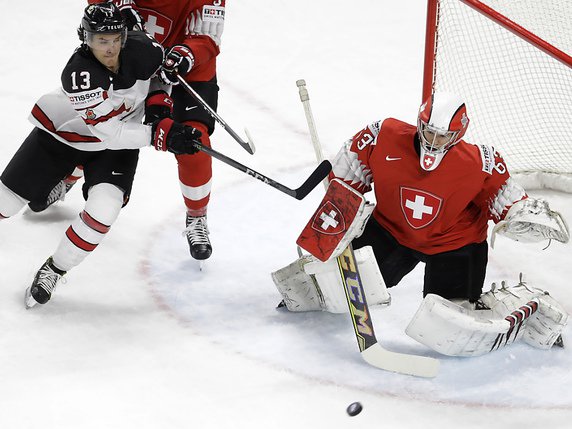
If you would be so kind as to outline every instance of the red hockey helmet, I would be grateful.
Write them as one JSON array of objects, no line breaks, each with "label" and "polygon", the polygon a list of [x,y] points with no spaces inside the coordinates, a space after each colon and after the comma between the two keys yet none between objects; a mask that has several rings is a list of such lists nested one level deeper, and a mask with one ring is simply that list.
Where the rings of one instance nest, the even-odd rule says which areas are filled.
[{"label": "red hockey helmet", "polygon": [[433,93],[420,107],[418,118],[418,132],[420,140],[421,156],[420,163],[422,168],[428,171],[435,170],[449,149],[461,140],[467,129],[469,123],[465,103],[458,96],[448,93]]}]

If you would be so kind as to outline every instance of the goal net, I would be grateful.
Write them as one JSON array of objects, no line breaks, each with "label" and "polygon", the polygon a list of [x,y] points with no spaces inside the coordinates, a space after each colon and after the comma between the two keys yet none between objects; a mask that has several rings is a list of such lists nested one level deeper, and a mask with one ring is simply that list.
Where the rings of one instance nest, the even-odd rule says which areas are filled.
[{"label": "goal net", "polygon": [[511,171],[525,187],[545,187],[572,192],[572,0],[428,0],[426,44],[423,91],[423,100],[434,90],[454,92],[465,99],[471,121],[465,138],[467,142],[489,144],[499,149]]}]

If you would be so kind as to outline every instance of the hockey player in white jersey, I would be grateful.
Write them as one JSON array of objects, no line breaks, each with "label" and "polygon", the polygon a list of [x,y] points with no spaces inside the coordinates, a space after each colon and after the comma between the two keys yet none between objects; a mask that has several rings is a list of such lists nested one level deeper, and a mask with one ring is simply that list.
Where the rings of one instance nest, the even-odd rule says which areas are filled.
[{"label": "hockey player in white jersey", "polygon": [[30,119],[35,126],[4,170],[0,178],[0,220],[16,215],[28,202],[45,200],[51,190],[79,165],[83,166],[85,177],[83,192],[86,203],[84,209],[69,227],[56,250],[40,268],[30,286],[26,289],[25,302],[27,308],[48,302],[57,284],[67,271],[76,266],[98,246],[128,201],[138,160],[138,148],[152,145],[158,150],[189,154],[197,152],[194,143],[201,137],[198,130],[175,122],[171,119],[172,101],[169,96],[153,78],[163,61],[164,52],[162,47],[143,31],[129,31],[119,10],[112,2],[87,6],[78,31],[82,44],[71,57],[61,75],[61,88],[40,98],[33,109]]}]

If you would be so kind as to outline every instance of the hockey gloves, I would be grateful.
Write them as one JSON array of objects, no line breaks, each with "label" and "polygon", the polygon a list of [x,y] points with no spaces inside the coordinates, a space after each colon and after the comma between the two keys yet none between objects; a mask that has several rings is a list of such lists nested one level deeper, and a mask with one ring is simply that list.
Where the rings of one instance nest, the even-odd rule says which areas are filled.
[{"label": "hockey gloves", "polygon": [[200,143],[201,132],[195,128],[178,123],[169,118],[165,118],[157,121],[152,124],[152,139],[151,143],[157,150],[164,151],[168,151],[177,155],[184,154],[193,154],[199,152],[194,143]]},{"label": "hockey gloves", "polygon": [[125,5],[120,7],[120,11],[122,16],[126,23],[127,29],[130,31],[145,31],[144,22],[139,12],[130,5]]},{"label": "hockey gloves", "polygon": [[158,78],[164,83],[174,85],[179,84],[175,74],[177,73],[184,77],[191,70],[194,64],[194,55],[188,47],[184,45],[174,45],[167,53],[164,61],[159,71]]},{"label": "hockey gloves", "polygon": [[144,123],[147,125],[164,118],[172,118],[173,108],[173,99],[164,91],[159,90],[149,93],[145,101],[145,116]]}]

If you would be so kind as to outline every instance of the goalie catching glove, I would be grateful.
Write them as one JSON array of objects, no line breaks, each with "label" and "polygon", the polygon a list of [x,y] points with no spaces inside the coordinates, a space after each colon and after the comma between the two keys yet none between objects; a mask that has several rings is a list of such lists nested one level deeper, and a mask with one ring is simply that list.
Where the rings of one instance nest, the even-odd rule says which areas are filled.
[{"label": "goalie catching glove", "polygon": [[495,226],[492,231],[491,246],[494,246],[495,236],[498,233],[516,241],[529,242],[538,242],[547,239],[554,239],[563,243],[567,243],[570,237],[569,230],[567,225],[561,214],[550,209],[548,202],[541,199],[529,198],[516,202],[508,211],[504,219]]}]

